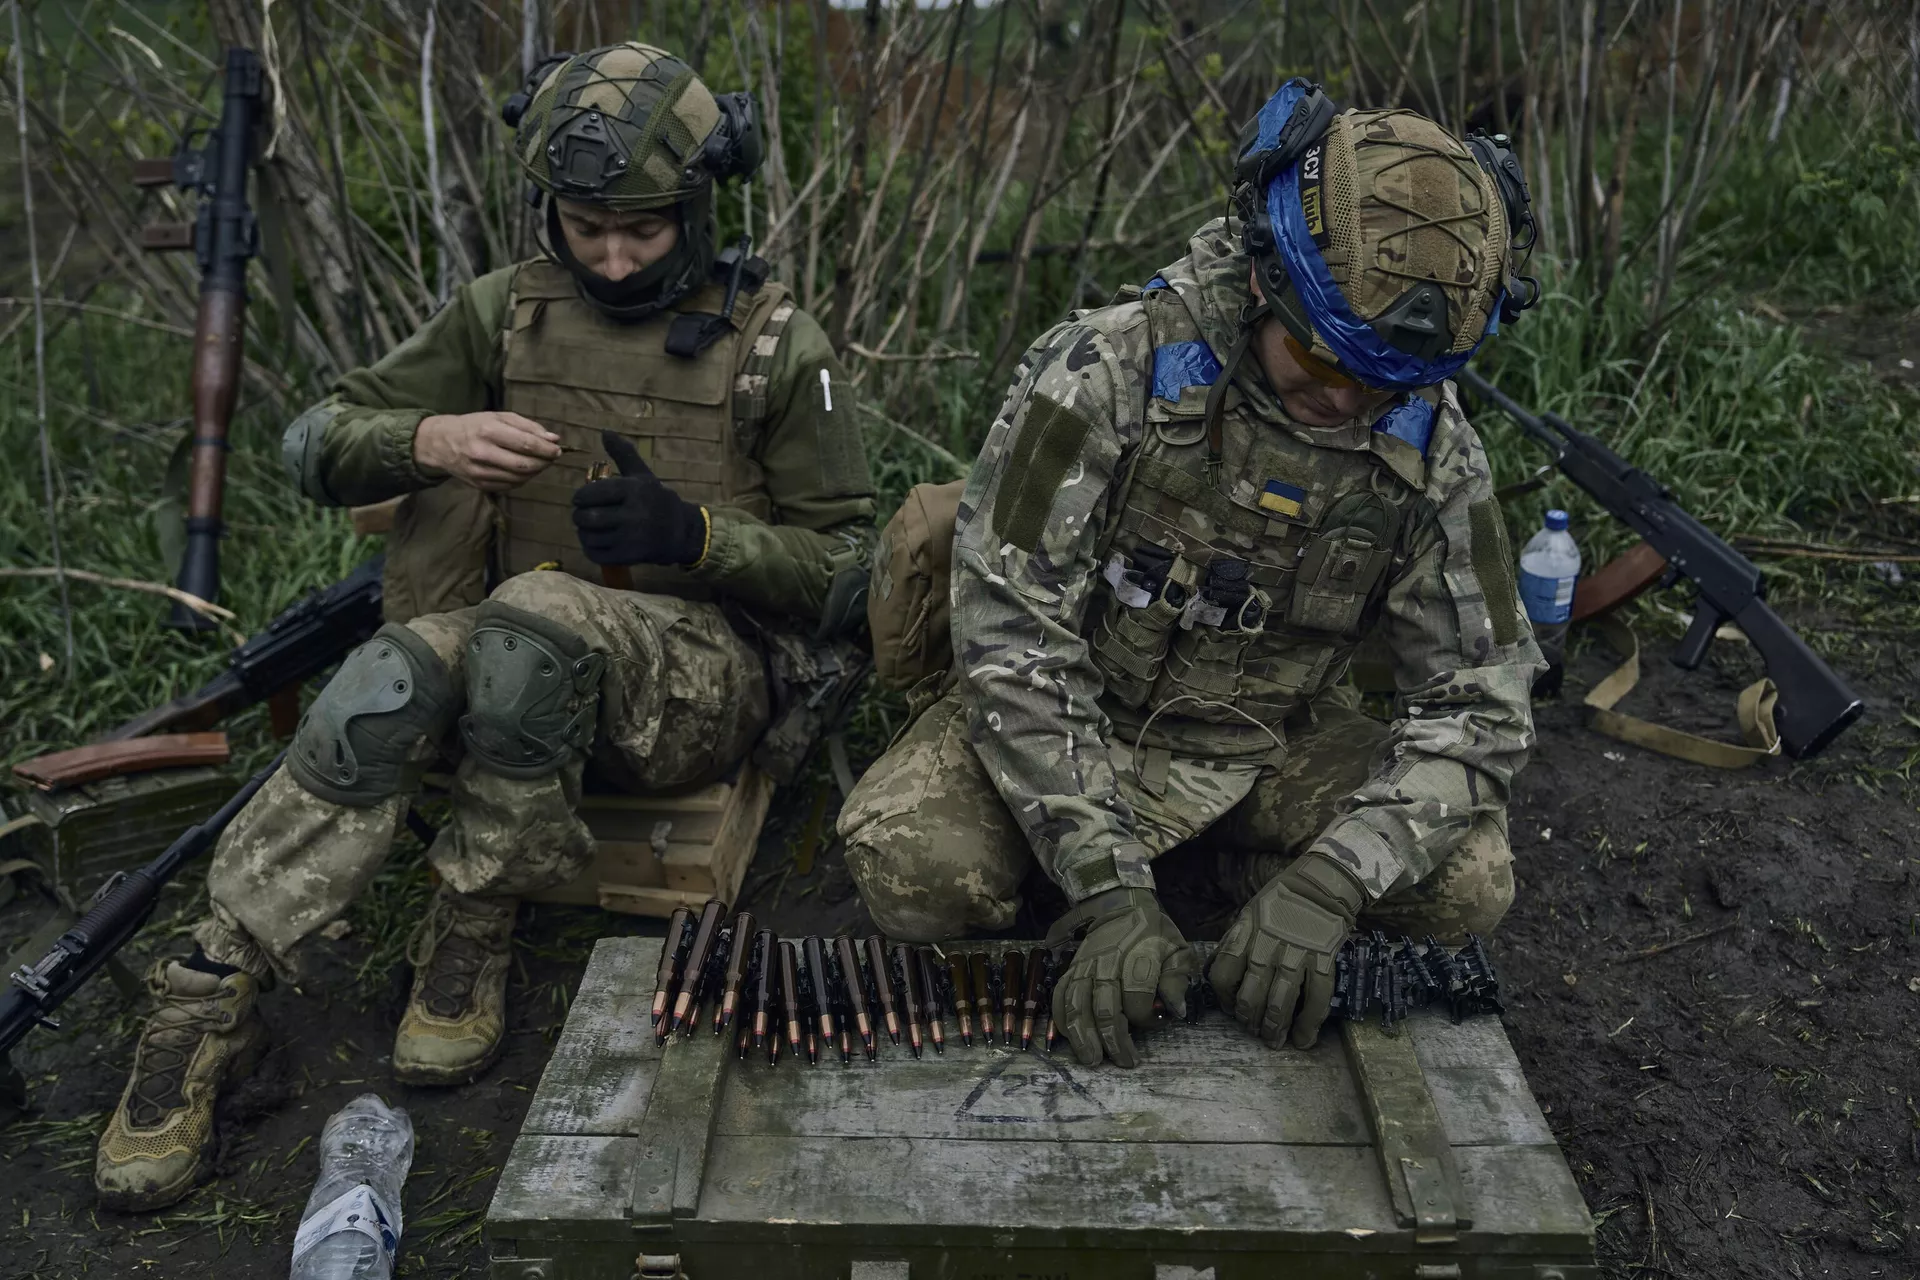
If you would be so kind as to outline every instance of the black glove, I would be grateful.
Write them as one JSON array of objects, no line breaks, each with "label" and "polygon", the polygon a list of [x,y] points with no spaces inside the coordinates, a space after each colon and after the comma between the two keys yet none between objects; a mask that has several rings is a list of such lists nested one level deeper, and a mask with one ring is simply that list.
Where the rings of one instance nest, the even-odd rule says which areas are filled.
[{"label": "black glove", "polygon": [[1053,1015],[1082,1065],[1098,1065],[1103,1056],[1126,1068],[1137,1064],[1128,1024],[1146,1029],[1154,1024],[1153,1001],[1156,994],[1177,1017],[1186,1015],[1185,994],[1196,965],[1195,954],[1149,889],[1118,888],[1104,891],[1074,906],[1056,922],[1047,939],[1049,947],[1060,943],[1084,926],[1088,930],[1054,992]]},{"label": "black glove", "polygon": [[1308,851],[1268,882],[1246,905],[1224,937],[1209,966],[1208,976],[1222,1003],[1243,1025],[1275,1048],[1290,1038],[1297,1048],[1312,1048],[1331,1005],[1335,957],[1367,898],[1354,875],[1327,854]]},{"label": "black glove", "polygon": [[610,431],[602,431],[603,448],[619,468],[620,476],[590,481],[573,494],[573,520],[584,553],[596,564],[689,566],[702,559],[707,547],[707,519],[701,506],[684,500],[653,474],[630,441]]}]

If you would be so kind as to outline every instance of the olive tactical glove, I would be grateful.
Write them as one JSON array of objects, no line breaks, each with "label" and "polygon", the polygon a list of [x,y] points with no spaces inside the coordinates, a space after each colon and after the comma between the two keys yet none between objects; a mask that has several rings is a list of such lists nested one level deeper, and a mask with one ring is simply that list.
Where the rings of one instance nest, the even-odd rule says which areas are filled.
[{"label": "olive tactical glove", "polygon": [[1095,1066],[1105,1057],[1126,1068],[1138,1063],[1128,1025],[1145,1028],[1154,1024],[1153,1004],[1156,994],[1173,1013],[1184,1017],[1187,987],[1196,967],[1196,956],[1149,889],[1118,888],[1105,891],[1075,905],[1055,923],[1047,938],[1048,946],[1058,945],[1083,928],[1087,933],[1053,994],[1053,1015],[1083,1066]]},{"label": "olive tactical glove", "polygon": [[574,492],[572,517],[584,553],[596,564],[692,566],[704,557],[707,545],[707,518],[703,508],[682,498],[655,476],[630,441],[609,431],[602,433],[603,446],[622,474],[589,482]]},{"label": "olive tactical glove", "polygon": [[1357,878],[1329,855],[1309,850],[1268,882],[1244,907],[1212,957],[1208,976],[1224,1007],[1273,1048],[1289,1037],[1296,1048],[1311,1048],[1330,1010],[1336,954],[1368,899]]}]

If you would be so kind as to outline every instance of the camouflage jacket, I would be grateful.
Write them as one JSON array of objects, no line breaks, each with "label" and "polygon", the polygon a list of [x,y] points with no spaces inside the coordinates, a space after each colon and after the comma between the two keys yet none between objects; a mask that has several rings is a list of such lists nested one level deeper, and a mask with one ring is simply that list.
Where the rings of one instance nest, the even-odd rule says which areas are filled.
[{"label": "camouflage jacket", "polygon": [[[1226,391],[1220,457],[1210,463],[1203,414],[1248,296],[1248,268],[1223,221],[1212,222],[1137,300],[1069,318],[1028,350],[972,474],[958,515],[952,626],[973,745],[1048,872],[1076,900],[1115,886],[1152,886],[1152,842],[1124,795],[1166,795],[1169,758],[1211,763],[1211,770],[1171,769],[1174,778],[1212,777],[1206,808],[1216,816],[1248,792],[1263,758],[1272,763],[1315,694],[1341,683],[1360,640],[1379,634],[1389,649],[1402,708],[1370,778],[1313,846],[1350,866],[1375,898],[1426,875],[1456,844],[1478,813],[1501,809],[1533,738],[1528,691],[1541,659],[1514,592],[1510,550],[1480,443],[1448,388],[1399,398],[1365,420],[1319,429],[1289,421],[1249,355]],[[1245,604],[1225,610],[1209,605],[1210,564],[1239,560],[1252,587]],[[1123,789],[1116,768],[1135,771]]]},{"label": "camouflage jacket", "polygon": [[[778,614],[815,617],[836,569],[865,560],[874,537],[872,486],[851,388],[821,326],[802,310],[787,319],[766,368],[765,414],[750,459],[765,489],[764,516],[737,505],[712,505],[712,542],[705,558],[686,575],[706,588]],[[490,273],[456,289],[446,306],[380,361],[341,376],[328,399],[300,416],[288,430],[287,463],[306,495],[326,505],[364,505],[434,487],[445,477],[422,470],[413,458],[413,434],[424,417],[502,408],[509,399],[503,385],[518,265]],[[823,392],[823,376],[831,380],[832,405]]]}]

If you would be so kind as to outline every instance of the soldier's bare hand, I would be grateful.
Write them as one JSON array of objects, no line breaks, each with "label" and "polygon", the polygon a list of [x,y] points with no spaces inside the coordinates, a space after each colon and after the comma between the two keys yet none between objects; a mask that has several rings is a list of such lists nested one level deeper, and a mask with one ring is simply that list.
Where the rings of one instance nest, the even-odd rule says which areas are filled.
[{"label": "soldier's bare hand", "polygon": [[434,415],[423,419],[416,430],[413,447],[414,460],[422,469],[446,473],[482,491],[500,491],[517,487],[547,467],[562,454],[558,435],[522,415],[499,410],[455,415]]}]

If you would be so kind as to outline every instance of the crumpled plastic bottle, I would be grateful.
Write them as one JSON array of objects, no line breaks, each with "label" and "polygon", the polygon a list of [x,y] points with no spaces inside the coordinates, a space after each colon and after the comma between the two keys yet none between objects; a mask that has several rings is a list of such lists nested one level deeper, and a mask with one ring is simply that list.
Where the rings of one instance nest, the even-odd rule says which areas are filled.
[{"label": "crumpled plastic bottle", "polygon": [[293,1248],[290,1280],[389,1280],[393,1273],[402,1229],[401,1190],[410,1167],[414,1146],[413,1128],[405,1110],[391,1107],[371,1092],[355,1099],[327,1120],[320,1141],[321,1172],[303,1213]]}]

